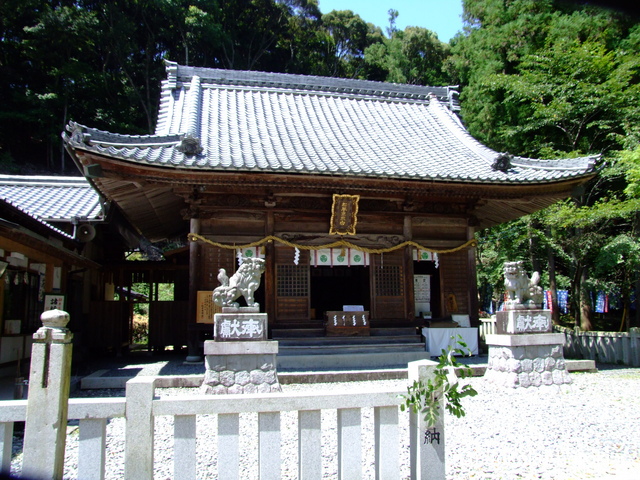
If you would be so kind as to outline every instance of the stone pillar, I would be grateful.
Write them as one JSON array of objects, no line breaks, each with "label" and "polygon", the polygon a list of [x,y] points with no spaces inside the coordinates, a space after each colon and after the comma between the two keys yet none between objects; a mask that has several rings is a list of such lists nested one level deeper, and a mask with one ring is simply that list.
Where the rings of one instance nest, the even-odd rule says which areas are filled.
[{"label": "stone pillar", "polygon": [[[440,405],[440,414],[434,426],[428,427],[421,413],[417,414],[410,411],[410,454],[411,478],[422,480],[445,480],[446,476],[445,467],[445,429],[444,420],[445,414],[444,396]],[[435,378],[435,370],[439,362],[428,360],[421,360],[408,363],[408,381],[411,386],[415,380],[425,383]]]},{"label": "stone pillar", "polygon": [[222,312],[214,315],[214,340],[205,341],[204,349],[206,370],[201,392],[209,394],[265,393],[282,391],[278,380],[276,362],[276,356],[278,352],[278,341],[267,340],[267,313],[259,313],[257,307],[223,307]]},{"label": "stone pillar", "polygon": [[72,355],[72,333],[65,327],[69,321],[69,314],[60,310],[48,310],[41,315],[43,326],[33,336],[34,342],[32,348],[30,376],[24,442],[22,476],[33,480],[50,479],[63,479],[68,403],[70,384],[70,371]]}]

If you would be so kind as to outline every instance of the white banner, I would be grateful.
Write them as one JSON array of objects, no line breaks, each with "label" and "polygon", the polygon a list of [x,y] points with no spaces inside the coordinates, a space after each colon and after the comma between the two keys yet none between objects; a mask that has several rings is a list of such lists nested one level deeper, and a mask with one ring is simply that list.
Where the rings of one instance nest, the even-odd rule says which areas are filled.
[{"label": "white banner", "polygon": [[264,255],[265,249],[262,247],[259,246],[255,247],[241,249],[237,249],[239,250],[243,257],[252,258],[265,258],[265,253]]},{"label": "white banner", "polygon": [[312,265],[317,266],[354,266],[358,265],[365,266],[369,266],[369,254],[356,249],[344,248],[334,248],[332,249],[321,249],[312,251],[311,260]]},{"label": "white banner", "polygon": [[416,261],[435,261],[435,255],[431,252],[415,248],[413,250],[413,260]]}]

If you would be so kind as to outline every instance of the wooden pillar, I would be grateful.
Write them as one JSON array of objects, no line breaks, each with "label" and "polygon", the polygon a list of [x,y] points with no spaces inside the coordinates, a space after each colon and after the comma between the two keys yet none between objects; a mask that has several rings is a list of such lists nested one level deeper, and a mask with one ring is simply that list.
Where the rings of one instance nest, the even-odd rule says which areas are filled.
[{"label": "wooden pillar", "polygon": [[[415,319],[414,283],[413,256],[413,246],[407,246],[404,250],[405,289],[406,319],[412,323]],[[412,228],[412,218],[408,215],[404,215],[403,234],[406,241],[410,241],[413,239]]]},{"label": "wooden pillar", "polygon": [[[479,306],[477,284],[476,255],[476,247],[468,247],[468,288],[469,296],[468,300],[470,321],[472,326],[479,326]],[[474,239],[474,235],[475,231],[474,227],[470,226],[467,229],[467,241]]]},{"label": "wooden pillar", "polygon": [[[200,275],[200,245],[196,242],[190,242],[189,247],[189,270],[188,325],[188,355],[185,361],[194,362],[202,361],[202,356],[199,347],[199,337],[197,329],[192,328],[196,326],[198,280]],[[199,235],[201,223],[199,218],[190,218],[190,233]]]},{"label": "wooden pillar", "polygon": [[[271,338],[271,333],[275,320],[276,304],[275,300],[276,296],[275,246],[273,242],[268,242],[265,246],[265,252],[266,268],[264,276],[265,292],[265,301],[264,310],[267,314],[268,318],[268,322],[269,338]],[[265,236],[274,235],[274,212],[268,211],[265,221]]]}]

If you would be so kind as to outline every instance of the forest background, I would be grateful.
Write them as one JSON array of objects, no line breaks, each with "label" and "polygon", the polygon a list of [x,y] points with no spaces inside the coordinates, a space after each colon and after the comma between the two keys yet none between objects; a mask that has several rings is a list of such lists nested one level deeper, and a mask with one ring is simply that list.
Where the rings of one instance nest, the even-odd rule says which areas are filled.
[{"label": "forest background", "polygon": [[[640,18],[634,10],[602,8],[593,2],[538,0],[463,0],[463,30],[448,43],[441,42],[435,33],[420,27],[395,28],[398,11],[389,10],[389,25],[382,27],[367,23],[351,11],[320,12],[317,0],[5,0],[0,3],[0,173],[78,175],[59,138],[69,119],[118,133],[147,134],[154,131],[160,84],[165,75],[164,59],[193,66],[330,76],[426,85],[459,85],[462,120],[473,136],[496,151],[547,159],[599,154],[598,175],[572,197],[538,213],[478,233],[477,266],[481,304],[486,306],[501,299],[503,261],[525,260],[528,271],[541,271],[543,286],[554,294],[559,289],[569,290],[569,314],[554,321],[590,329],[624,330],[640,324],[639,299],[633,294],[640,291]],[[610,295],[612,314],[594,313],[594,295],[599,291]]]}]

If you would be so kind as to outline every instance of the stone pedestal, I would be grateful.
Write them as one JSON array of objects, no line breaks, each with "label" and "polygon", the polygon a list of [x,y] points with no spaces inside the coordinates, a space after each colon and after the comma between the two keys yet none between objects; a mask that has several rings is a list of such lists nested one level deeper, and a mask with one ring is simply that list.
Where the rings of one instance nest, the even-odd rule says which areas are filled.
[{"label": "stone pedestal", "polygon": [[281,387],[278,380],[276,362],[276,356],[278,352],[278,341],[267,341],[267,314],[258,312],[255,307],[224,307],[223,312],[214,315],[214,340],[205,341],[204,349],[206,370],[201,392],[208,394],[225,394],[281,392]]},{"label": "stone pedestal", "polygon": [[492,382],[515,388],[520,387],[534,387],[560,385],[571,383],[571,379],[567,371],[563,354],[564,334],[542,333],[540,334],[502,334],[486,335],[486,342],[489,348],[489,359],[485,377]]}]

